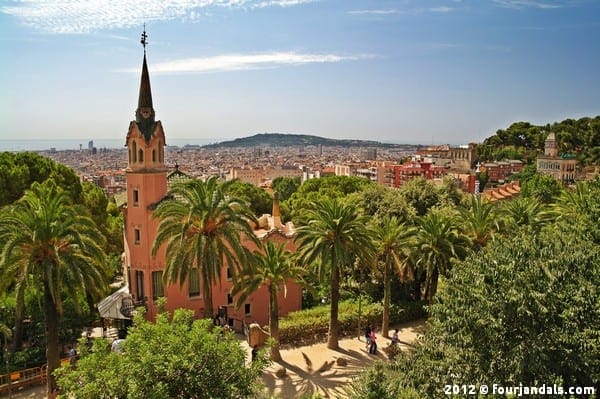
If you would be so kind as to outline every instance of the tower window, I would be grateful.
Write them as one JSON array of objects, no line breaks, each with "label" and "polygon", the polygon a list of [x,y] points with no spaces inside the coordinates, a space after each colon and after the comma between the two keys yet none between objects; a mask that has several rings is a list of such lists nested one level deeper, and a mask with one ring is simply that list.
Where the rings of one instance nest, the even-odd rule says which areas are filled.
[{"label": "tower window", "polygon": [[143,154],[143,150],[141,149],[139,149],[138,152],[138,160],[139,162],[143,162],[144,158]]},{"label": "tower window", "polygon": [[136,295],[138,300],[142,300],[144,297],[144,286],[143,271],[135,271],[136,283]]},{"label": "tower window", "polygon": [[136,157],[137,153],[137,145],[135,141],[133,141],[132,146],[132,162],[136,162],[137,161]]},{"label": "tower window", "polygon": [[152,162],[156,162],[156,151],[154,148],[152,151]]},{"label": "tower window", "polygon": [[134,243],[138,245],[140,244],[141,238],[141,233],[140,229],[136,229],[138,228],[134,229]]},{"label": "tower window", "polygon": [[227,297],[227,304],[229,305],[233,304],[233,298],[230,292],[229,294],[228,292]]},{"label": "tower window", "polygon": [[200,294],[199,273],[197,268],[192,268],[191,272],[189,273],[188,282],[188,293],[189,297],[193,297],[201,295]]},{"label": "tower window", "polygon": [[247,303],[244,306],[244,311],[246,316],[250,316],[251,314],[251,305]]},{"label": "tower window", "polygon": [[139,191],[136,189],[134,189],[133,192],[133,206],[138,206],[139,204]]},{"label": "tower window", "polygon": [[226,278],[228,281],[232,280],[232,275],[230,267],[228,266],[226,269]]},{"label": "tower window", "polygon": [[164,289],[162,279],[162,271],[153,271],[152,274],[152,281],[153,299],[157,299],[159,297],[163,297],[164,295]]}]

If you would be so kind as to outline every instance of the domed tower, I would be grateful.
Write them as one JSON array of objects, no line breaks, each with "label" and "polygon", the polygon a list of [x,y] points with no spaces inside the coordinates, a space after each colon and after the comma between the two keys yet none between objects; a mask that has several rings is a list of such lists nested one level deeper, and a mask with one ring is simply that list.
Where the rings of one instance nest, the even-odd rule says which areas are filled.
[{"label": "domed tower", "polygon": [[134,300],[139,305],[147,305],[149,318],[154,316],[155,308],[150,300],[164,295],[161,278],[164,265],[164,255],[160,254],[155,258],[150,255],[159,222],[151,218],[155,205],[165,197],[167,192],[167,172],[164,162],[165,137],[161,122],[155,119],[146,55],[147,36],[144,29],[141,41],[144,48],[144,53],[138,103],[135,120],[130,122],[125,144],[128,149],[128,165],[126,169],[127,205],[125,212],[124,240],[125,254],[123,261],[129,287]]},{"label": "domed tower", "polygon": [[552,132],[550,133],[549,133],[545,141],[545,156],[548,157],[557,157],[558,155],[558,150],[557,141],[554,133]]}]

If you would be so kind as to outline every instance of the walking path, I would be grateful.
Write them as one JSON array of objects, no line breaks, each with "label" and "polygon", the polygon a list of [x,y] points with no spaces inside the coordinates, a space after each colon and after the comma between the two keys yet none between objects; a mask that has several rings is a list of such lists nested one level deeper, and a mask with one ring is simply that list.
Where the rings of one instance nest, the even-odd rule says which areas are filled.
[{"label": "walking path", "polygon": [[[381,331],[377,331],[378,355],[370,355],[365,346],[364,336],[340,339],[338,350],[327,349],[325,342],[313,345],[281,350],[282,361],[271,365],[263,373],[263,380],[266,387],[266,392],[273,397],[289,399],[312,393],[318,393],[325,398],[345,398],[343,386],[359,374],[365,366],[377,359],[386,360],[387,356],[382,349],[389,345],[390,340],[379,335]],[[425,330],[425,320],[422,319],[390,328],[390,336],[395,327],[399,329],[399,335],[400,347],[405,349],[415,341]],[[13,399],[46,399],[45,388],[39,386],[23,390],[12,394]],[[276,375],[277,371],[283,367],[286,369],[286,376],[281,378]],[[250,348],[246,345],[250,357]]]}]

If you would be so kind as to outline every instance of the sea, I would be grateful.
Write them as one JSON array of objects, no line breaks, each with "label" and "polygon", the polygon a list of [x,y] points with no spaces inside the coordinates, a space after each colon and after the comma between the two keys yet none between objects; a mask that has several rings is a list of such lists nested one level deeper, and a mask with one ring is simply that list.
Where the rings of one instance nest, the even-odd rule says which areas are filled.
[{"label": "sea", "polygon": [[[75,150],[84,149],[88,149],[89,143],[92,142],[92,146],[98,149],[117,149],[124,148],[125,138],[119,139],[90,139],[84,140],[80,139],[36,140],[29,139],[25,140],[12,140],[0,139],[0,152],[5,151],[17,152],[24,151]],[[191,139],[169,139],[167,143],[170,146],[182,147],[187,146],[201,146],[222,141],[224,140],[197,138]]]}]

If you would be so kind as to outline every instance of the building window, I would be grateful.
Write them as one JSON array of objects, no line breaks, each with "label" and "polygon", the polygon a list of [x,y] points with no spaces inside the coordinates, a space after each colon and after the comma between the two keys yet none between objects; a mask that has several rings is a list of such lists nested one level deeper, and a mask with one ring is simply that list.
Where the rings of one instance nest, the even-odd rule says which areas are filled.
[{"label": "building window", "polygon": [[138,245],[140,244],[141,238],[141,233],[140,229],[136,228],[135,230],[134,228],[134,243]]},{"label": "building window", "polygon": [[143,149],[139,149],[138,152],[138,160],[140,163],[143,162],[144,158]]},{"label": "building window", "polygon": [[244,305],[244,311],[246,316],[250,316],[251,314],[251,310],[250,303],[249,305],[248,303]]},{"label": "building window", "polygon": [[156,162],[156,151],[154,148],[152,151],[152,162]]},{"label": "building window", "polygon": [[162,271],[153,271],[152,274],[152,285],[153,299],[157,299],[159,297],[163,297],[164,295],[164,289],[162,279]]},{"label": "building window", "polygon": [[189,273],[188,282],[188,293],[189,297],[193,297],[201,295],[200,294],[199,273],[198,268],[192,268],[191,272]]},{"label": "building window", "polygon": [[228,281],[232,280],[232,275],[230,267],[228,266],[226,269],[226,277]]},{"label": "building window", "polygon": [[134,189],[133,192],[133,206],[136,206],[136,208],[139,204],[139,191],[136,189]]},{"label": "building window", "polygon": [[229,294],[228,292],[227,297],[227,304],[229,305],[233,304],[233,298],[230,292]]},{"label": "building window", "polygon": [[144,284],[143,271],[135,271],[136,285],[136,295],[138,300],[140,300],[144,299],[145,294],[144,293]]}]

